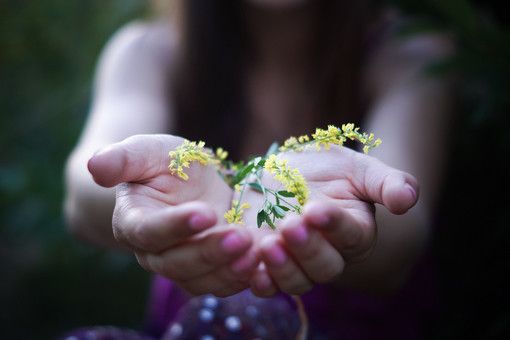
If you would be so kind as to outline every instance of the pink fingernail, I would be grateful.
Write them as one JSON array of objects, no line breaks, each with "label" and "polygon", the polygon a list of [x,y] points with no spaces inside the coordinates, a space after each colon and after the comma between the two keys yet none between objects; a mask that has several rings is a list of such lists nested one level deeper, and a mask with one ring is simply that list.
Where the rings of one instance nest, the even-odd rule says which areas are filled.
[{"label": "pink fingernail", "polygon": [[275,244],[270,248],[266,250],[266,254],[268,258],[269,261],[272,265],[279,266],[283,265],[287,260],[287,256],[283,250],[279,245]]},{"label": "pink fingernail", "polygon": [[225,253],[230,254],[236,253],[246,247],[247,243],[247,241],[236,232],[232,232],[225,237],[221,243],[221,247],[224,251]]},{"label": "pink fingernail", "polygon": [[198,214],[193,214],[189,220],[189,224],[190,228],[194,231],[200,231],[204,229],[208,226],[208,222],[209,222],[208,218],[202,215]]},{"label": "pink fingernail", "polygon": [[285,231],[285,235],[287,236],[290,241],[298,245],[302,245],[306,243],[307,242],[309,238],[309,234],[307,229],[305,225],[299,225],[298,227],[290,228],[289,229]]},{"label": "pink fingernail", "polygon": [[266,275],[260,275],[256,277],[255,283],[257,290],[262,291],[264,291],[270,288],[272,284],[271,279]]},{"label": "pink fingernail", "polygon": [[404,186],[405,188],[411,192],[413,199],[414,200],[416,200],[417,196],[415,189],[408,183],[407,182]]}]

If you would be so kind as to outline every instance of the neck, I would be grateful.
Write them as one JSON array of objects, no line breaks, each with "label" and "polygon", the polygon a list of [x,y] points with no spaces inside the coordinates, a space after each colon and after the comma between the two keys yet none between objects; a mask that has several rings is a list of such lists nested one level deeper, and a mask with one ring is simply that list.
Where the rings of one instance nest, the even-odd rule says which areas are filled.
[{"label": "neck", "polygon": [[250,57],[255,67],[268,67],[279,70],[291,69],[295,70],[300,69],[306,69],[310,61],[315,36],[316,26],[316,6],[311,2],[293,8],[277,9],[272,9],[262,8],[250,3],[245,4],[246,8],[246,15],[247,29],[252,48],[252,56]]}]

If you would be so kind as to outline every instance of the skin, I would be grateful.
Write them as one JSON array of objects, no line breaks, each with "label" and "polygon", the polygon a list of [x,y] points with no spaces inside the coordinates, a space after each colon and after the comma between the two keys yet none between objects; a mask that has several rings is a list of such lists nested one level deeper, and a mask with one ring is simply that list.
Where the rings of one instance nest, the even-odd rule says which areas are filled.
[{"label": "skin", "polygon": [[[113,37],[99,61],[92,110],[81,138],[68,161],[66,171],[67,188],[66,211],[71,231],[83,239],[102,246],[133,251],[142,267],[172,279],[193,294],[211,293],[225,297],[250,286],[257,295],[268,296],[279,290],[294,294],[303,293],[318,282],[359,288],[380,293],[392,292],[400,286],[426,245],[430,231],[429,219],[440,184],[449,108],[448,87],[442,82],[426,78],[420,71],[424,63],[449,53],[448,44],[438,37],[423,37],[404,42],[389,42],[376,52],[367,65],[366,84],[374,102],[367,128],[383,140],[383,145],[371,157],[346,149],[282,155],[302,171],[310,186],[311,198],[302,216],[290,216],[280,223],[277,232],[260,232],[255,226],[255,208],[246,212],[246,228],[226,226],[222,218],[234,194],[209,167],[192,167],[189,181],[185,183],[167,173],[168,151],[180,144],[181,138],[170,135],[155,135],[173,130],[172,107],[167,103],[165,70],[169,69],[177,44],[158,26],[132,24]],[[301,11],[287,17],[283,25],[276,15],[273,21],[257,26],[259,13],[253,10],[252,33],[257,37],[260,59],[253,65],[249,85],[255,121],[269,124],[267,131],[250,131],[244,142],[246,153],[260,152],[275,139],[285,136],[285,117],[292,112],[292,98],[303,91],[296,73],[285,72],[289,60],[304,61],[293,57],[309,42],[296,39],[294,48],[287,43],[278,48],[278,40],[283,39],[306,18]],[[262,100],[264,84],[271,84],[274,100]],[[415,205],[419,192],[417,178],[422,185],[420,202],[405,215],[399,216]],[[247,199],[254,207],[260,198],[253,193]],[[269,34],[268,24],[281,25],[280,29]],[[276,126],[272,117],[281,117]]]}]

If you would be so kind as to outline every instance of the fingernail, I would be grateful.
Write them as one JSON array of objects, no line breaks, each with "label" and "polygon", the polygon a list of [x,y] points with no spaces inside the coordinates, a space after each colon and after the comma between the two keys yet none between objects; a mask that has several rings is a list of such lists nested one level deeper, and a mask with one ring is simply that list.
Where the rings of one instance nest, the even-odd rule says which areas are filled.
[{"label": "fingernail", "polygon": [[306,243],[308,241],[309,237],[309,233],[306,227],[306,226],[301,224],[298,227],[290,228],[285,231],[285,235],[289,240],[289,241],[298,245],[302,245]]},{"label": "fingernail", "polygon": [[416,200],[417,196],[415,189],[408,183],[405,183],[404,187],[411,192],[411,193],[413,200]]},{"label": "fingernail", "polygon": [[232,232],[226,236],[221,243],[221,247],[225,253],[230,254],[232,254],[238,252],[244,248],[245,248],[248,242],[237,232]]},{"label": "fingernail", "polygon": [[284,265],[287,260],[287,256],[282,248],[278,244],[274,244],[271,248],[265,250],[268,260],[272,265],[279,266]]},{"label": "fingernail", "polygon": [[272,284],[271,279],[266,275],[259,275],[255,280],[255,285],[258,291],[264,291],[270,288]]},{"label": "fingernail", "polygon": [[206,217],[200,214],[195,214],[193,215],[192,215],[188,222],[191,230],[196,231],[200,231],[204,229],[208,226],[209,219]]}]

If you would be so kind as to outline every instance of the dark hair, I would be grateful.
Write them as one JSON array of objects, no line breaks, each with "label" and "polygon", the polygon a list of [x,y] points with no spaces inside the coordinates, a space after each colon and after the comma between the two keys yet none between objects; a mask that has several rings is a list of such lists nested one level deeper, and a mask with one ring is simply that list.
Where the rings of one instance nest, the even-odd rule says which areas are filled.
[{"label": "dark hair", "polygon": [[[177,114],[177,126],[180,134],[191,140],[204,139],[212,146],[223,146],[229,149],[233,157],[239,157],[239,145],[233,141],[238,141],[244,132],[247,112],[244,89],[245,79],[245,64],[250,48],[243,15],[243,2],[237,0],[209,1],[189,0],[183,2],[183,42],[179,61],[173,80],[173,98]],[[364,110],[360,96],[360,69],[363,61],[368,24],[373,20],[376,9],[368,0],[348,1],[326,0],[316,0],[320,11],[320,22],[318,26],[315,54],[310,69],[314,71],[310,86],[313,91],[314,107],[317,127],[329,123],[339,123],[339,116],[344,121],[360,116]]]}]

